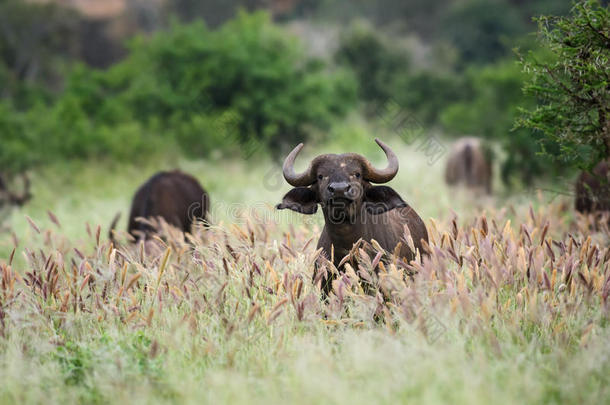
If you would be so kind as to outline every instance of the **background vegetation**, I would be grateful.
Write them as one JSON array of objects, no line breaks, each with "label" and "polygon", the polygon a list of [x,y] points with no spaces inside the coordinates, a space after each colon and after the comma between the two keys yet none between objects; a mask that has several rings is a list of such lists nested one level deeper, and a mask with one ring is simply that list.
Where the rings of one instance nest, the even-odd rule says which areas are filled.
[{"label": "background vegetation", "polygon": [[[393,100],[428,130],[438,128],[447,136],[470,134],[485,137],[505,150],[501,161],[503,178],[508,185],[530,184],[538,177],[552,178],[565,172],[566,164],[538,156],[541,135],[530,128],[513,129],[519,108],[534,107],[538,95],[520,91],[528,77],[515,63],[515,47],[523,53],[530,51],[540,60],[548,57],[530,33],[537,28],[531,18],[542,12],[561,16],[571,9],[570,1],[467,1],[351,2],[348,8],[340,1],[297,1],[273,4],[266,14],[248,14],[237,9],[254,11],[265,8],[261,1],[203,2],[176,1],[155,6],[126,1],[125,16],[104,23],[129,27],[110,29],[88,15],[54,5],[8,0],[1,5],[0,74],[3,84],[0,103],[3,150],[0,157],[2,171],[20,171],[32,166],[71,159],[109,158],[122,161],[154,155],[156,150],[178,148],[194,156],[208,156],[216,149],[225,153],[278,151],[316,133],[316,139],[345,116]],[[301,32],[300,38],[290,32],[291,23],[304,21],[313,28],[347,26],[336,35],[322,36],[324,52],[312,57],[310,38]],[[92,47],[102,52],[114,47],[121,50],[107,55],[105,60],[92,61],[85,50]],[[560,152],[554,140],[548,137],[545,147],[552,153]]]},{"label": "background vegetation", "polygon": [[322,61],[305,58],[302,47],[279,28],[272,25],[267,15],[261,13],[249,15],[243,13],[216,31],[209,31],[201,21],[183,26],[176,23],[162,33],[155,34],[148,38],[140,37],[130,41],[130,55],[107,70],[95,70],[82,65],[75,66],[66,77],[63,91],[48,103],[37,100],[22,111],[8,99],[3,104],[2,125],[6,127],[3,143],[8,146],[0,165],[16,170],[33,163],[45,163],[72,158],[110,157],[121,161],[152,154],[162,145],[178,144],[187,153],[202,157],[217,149],[237,148],[251,142],[271,148],[302,138],[307,125],[324,128],[336,117],[343,115],[355,104],[355,83],[346,71],[327,72]]}]

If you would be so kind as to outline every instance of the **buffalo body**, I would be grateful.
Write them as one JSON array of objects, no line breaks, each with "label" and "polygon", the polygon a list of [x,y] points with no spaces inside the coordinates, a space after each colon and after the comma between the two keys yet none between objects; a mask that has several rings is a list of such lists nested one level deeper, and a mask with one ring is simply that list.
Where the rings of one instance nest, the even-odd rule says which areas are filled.
[{"label": "buffalo body", "polygon": [[461,184],[472,189],[482,190],[489,194],[492,186],[492,166],[489,155],[485,150],[480,139],[473,137],[466,137],[458,140],[451,149],[447,162],[445,173],[445,180],[448,185],[456,185]]},{"label": "buffalo body", "polygon": [[606,160],[597,164],[593,171],[589,172],[583,171],[576,182],[576,195],[575,206],[576,210],[582,213],[586,213],[604,211],[610,211],[610,162]]},{"label": "buffalo body", "polygon": [[[139,220],[139,218],[150,219],[161,219],[186,233],[191,231],[191,226],[195,220],[206,221],[209,208],[209,198],[208,194],[193,176],[178,171],[157,173],[142,185],[136,192],[133,198],[128,223],[128,231],[136,240],[145,238],[155,231],[146,221]],[[116,217],[110,230],[111,234],[117,219]]]},{"label": "buffalo body", "polygon": [[[303,145],[297,146],[286,159],[284,166],[284,176],[288,183],[295,187],[284,196],[282,202],[277,205],[277,209],[288,209],[305,214],[314,214],[320,205],[326,223],[318,242],[318,248],[322,250],[322,255],[333,263],[340,271],[345,258],[359,240],[370,243],[374,240],[385,250],[394,253],[407,260],[413,260],[417,253],[409,248],[406,235],[410,233],[414,248],[425,254],[424,243],[428,241],[428,234],[424,223],[418,215],[401,197],[394,189],[386,186],[377,186],[372,183],[386,183],[394,177],[398,170],[398,159],[388,146],[377,139],[377,142],[385,152],[389,162],[386,169],[377,169],[364,157],[351,153],[337,155],[329,154],[316,157],[305,172],[298,174],[294,172],[294,161]],[[325,275],[321,278],[324,293],[328,294],[331,288],[332,276]]]}]

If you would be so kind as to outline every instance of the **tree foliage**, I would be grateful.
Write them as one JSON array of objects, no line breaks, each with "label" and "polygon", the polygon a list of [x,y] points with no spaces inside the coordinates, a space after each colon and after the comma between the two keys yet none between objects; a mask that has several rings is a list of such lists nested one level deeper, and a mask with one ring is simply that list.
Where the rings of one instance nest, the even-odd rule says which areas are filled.
[{"label": "tree foliage", "polygon": [[515,8],[503,1],[493,0],[476,0],[463,3],[455,3],[445,17],[442,26],[442,30],[445,36],[458,50],[462,64],[477,63],[490,63],[508,55],[511,47],[510,40],[527,32],[526,27]]},{"label": "tree foliage", "polygon": [[130,42],[130,56],[106,70],[93,69],[81,65],[73,68],[67,78],[65,88],[51,103],[35,103],[24,111],[19,111],[11,101],[0,104],[0,132],[3,150],[0,154],[0,169],[13,168],[18,169],[68,158],[108,157],[119,160],[131,160],[163,149],[160,145],[178,144],[185,153],[198,157],[205,156],[216,150],[236,152],[249,148],[249,154],[269,149],[276,152],[283,144],[299,142],[309,134],[309,127],[324,128],[354,105],[356,97],[356,85],[352,75],[339,69],[330,73],[321,61],[308,58],[299,41],[271,22],[266,13],[241,14],[217,30],[209,30],[202,21],[184,25],[174,23],[169,30],[148,37],[140,37]]},{"label": "tree foliage", "polygon": [[385,37],[379,34],[369,25],[360,21],[351,25],[349,29],[341,36],[339,48],[336,53],[335,58],[338,63],[349,67],[354,71],[358,80],[361,99],[369,102],[384,101],[393,96],[398,79],[409,71],[409,62],[407,53],[390,45]]},{"label": "tree foliage", "polygon": [[551,52],[551,57],[547,59],[539,59],[532,53],[522,59],[524,70],[533,74],[525,87],[526,92],[536,97],[539,101],[536,107],[528,110],[524,109],[519,123],[520,127],[532,128],[542,133],[548,139],[558,143],[561,147],[554,155],[566,161],[590,168],[602,158],[610,157],[610,11],[608,6],[602,6],[598,0],[585,0],[576,3],[568,17],[542,17],[538,19],[540,40],[543,46]]},{"label": "tree foliage", "polygon": [[28,106],[34,98],[42,97],[43,88],[57,88],[67,60],[75,56],[78,51],[78,45],[75,34],[78,26],[78,16],[72,11],[53,4],[33,4],[18,0],[2,0],[0,6],[0,98],[11,99],[19,106]]},{"label": "tree foliage", "polygon": [[170,13],[175,13],[183,22],[191,22],[198,19],[203,19],[210,27],[216,27],[233,18],[234,18],[239,8],[252,12],[264,6],[264,0],[207,0],[203,1],[199,0],[175,0],[167,3],[167,7]]}]

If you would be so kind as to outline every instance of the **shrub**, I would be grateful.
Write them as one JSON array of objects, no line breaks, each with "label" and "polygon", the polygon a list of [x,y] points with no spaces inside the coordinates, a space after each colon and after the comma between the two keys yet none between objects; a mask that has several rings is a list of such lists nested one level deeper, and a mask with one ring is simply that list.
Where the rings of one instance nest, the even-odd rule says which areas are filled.
[{"label": "shrub", "polygon": [[[77,71],[71,78],[65,97],[76,93],[90,118],[96,122],[117,123],[133,119],[145,127],[155,126],[166,136],[174,136],[188,143],[190,148],[206,151],[212,140],[222,143],[215,134],[190,132],[202,124],[228,111],[233,114],[237,141],[243,143],[254,139],[272,148],[305,136],[305,125],[326,126],[335,117],[346,112],[354,102],[354,85],[349,75],[342,72],[330,74],[321,62],[308,60],[299,43],[270,22],[266,13],[240,14],[217,31],[209,31],[201,21],[186,25],[173,24],[169,31],[157,33],[150,39],[138,38],[131,43],[129,57],[106,72]],[[208,127],[215,126],[210,121]]]},{"label": "shrub", "polygon": [[469,96],[468,89],[463,80],[450,73],[445,73],[423,70],[404,76],[399,79],[394,91],[393,97],[400,106],[413,113],[419,121],[429,126],[435,125],[439,122],[440,114],[446,107],[460,100],[467,99]]},{"label": "shrub", "polygon": [[527,29],[515,8],[506,2],[502,1],[475,0],[464,2],[457,2],[446,15],[442,26],[444,35],[458,50],[463,64],[478,63],[487,63],[496,61],[508,55],[511,46],[507,41],[526,33]]},{"label": "shrub", "polygon": [[1,136],[0,159],[0,167],[2,171],[16,172],[20,172],[33,165],[38,158],[37,154],[38,150],[31,149],[32,142],[31,135],[26,129],[26,121],[24,116],[17,113],[12,105],[6,101],[0,101],[0,132]]},{"label": "shrub", "polygon": [[201,21],[186,25],[174,23],[167,32],[160,32],[149,38],[135,38],[129,45],[130,55],[123,61],[104,71],[81,66],[74,67],[67,78],[65,89],[50,106],[38,102],[23,113],[17,112],[12,104],[5,103],[0,108],[0,126],[4,128],[0,167],[15,166],[26,167],[33,164],[69,158],[109,157],[122,160],[141,158],[161,145],[178,144],[190,155],[204,156],[215,149],[237,150],[251,144],[278,151],[283,143],[293,143],[308,135],[307,126],[326,128],[337,117],[347,112],[356,101],[356,85],[352,76],[344,70],[329,72],[321,61],[308,59],[298,41],[272,23],[266,13],[246,14],[241,12],[237,18],[216,31],[209,31]]},{"label": "shrub", "polygon": [[3,86],[0,97],[13,99],[15,104],[30,105],[25,101],[31,101],[31,92],[39,86],[46,87],[56,86],[61,77],[62,67],[77,55],[78,46],[76,33],[79,21],[78,15],[70,9],[53,4],[41,4],[16,0],[2,0],[0,4],[0,70],[0,78]]},{"label": "shrub", "polygon": [[370,26],[361,22],[356,22],[342,35],[339,48],[336,53],[335,58],[338,63],[348,67],[354,71],[358,80],[361,99],[370,102],[383,102],[393,97],[398,80],[409,72],[409,60],[405,53],[391,46],[384,37],[374,32]]}]

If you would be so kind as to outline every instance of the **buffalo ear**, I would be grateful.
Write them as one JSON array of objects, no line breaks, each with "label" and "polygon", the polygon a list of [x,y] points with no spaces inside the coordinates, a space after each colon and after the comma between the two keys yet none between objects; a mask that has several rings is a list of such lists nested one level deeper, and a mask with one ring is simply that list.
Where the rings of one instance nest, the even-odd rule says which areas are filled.
[{"label": "buffalo ear", "polygon": [[317,212],[318,207],[317,205],[318,201],[316,193],[308,187],[296,187],[289,191],[283,198],[282,202],[275,207],[278,209],[289,209],[304,214],[313,214]]},{"label": "buffalo ear", "polygon": [[394,189],[386,186],[373,186],[368,188],[365,192],[363,203],[367,211],[368,212],[375,215],[381,214],[395,208],[407,207],[407,204]]}]

